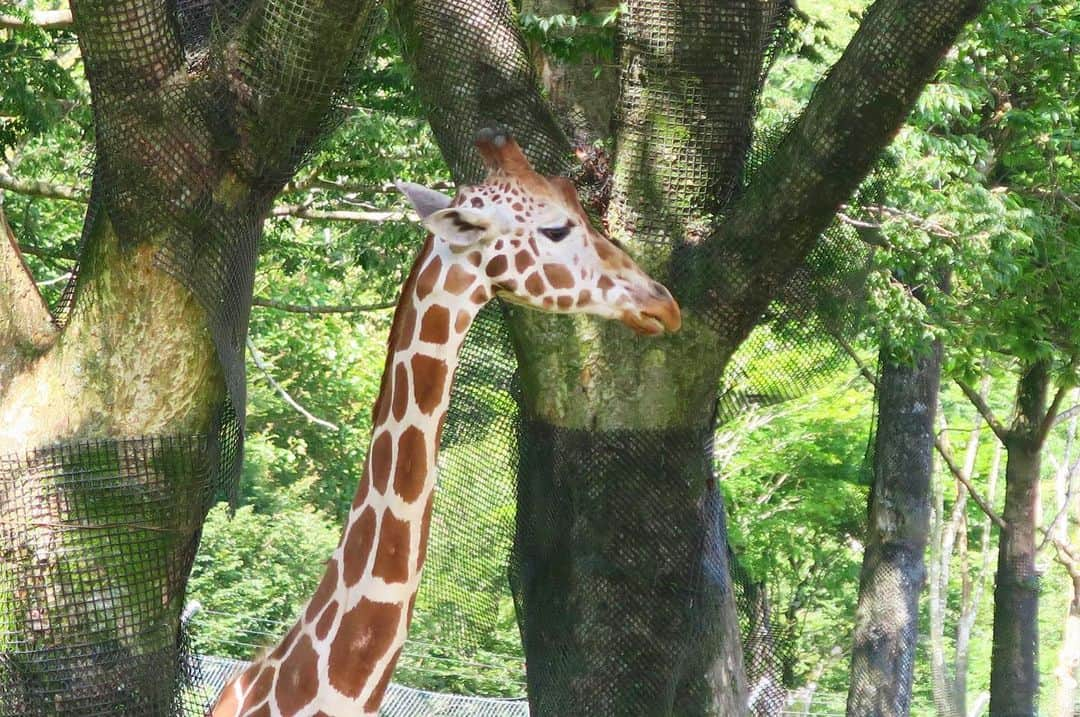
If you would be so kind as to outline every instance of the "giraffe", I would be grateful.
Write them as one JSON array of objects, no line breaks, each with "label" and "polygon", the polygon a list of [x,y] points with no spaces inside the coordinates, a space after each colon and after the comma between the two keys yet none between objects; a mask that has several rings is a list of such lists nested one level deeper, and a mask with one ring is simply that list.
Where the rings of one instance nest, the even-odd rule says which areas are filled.
[{"label": "giraffe", "polygon": [[490,173],[484,183],[460,188],[455,198],[413,183],[398,182],[430,233],[404,285],[392,325],[381,388],[373,410],[373,431],[363,475],[341,538],[313,597],[285,637],[227,685],[211,717],[350,717],[376,715],[405,639],[424,561],[434,492],[437,451],[460,346],[476,314],[493,296],[553,313],[588,313],[621,321],[640,334],[655,335],[681,327],[680,309],[665,287],[649,278],[621,248],[593,228],[569,179],[542,176],[533,170],[516,142],[505,133],[484,129],[475,143]]}]

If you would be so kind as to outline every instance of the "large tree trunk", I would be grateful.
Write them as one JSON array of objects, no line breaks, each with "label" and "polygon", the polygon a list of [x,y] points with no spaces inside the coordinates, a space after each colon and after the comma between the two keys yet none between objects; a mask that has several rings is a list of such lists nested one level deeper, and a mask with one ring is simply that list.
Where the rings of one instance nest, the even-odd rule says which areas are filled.
[{"label": "large tree trunk", "polygon": [[[509,317],[521,368],[524,414],[514,586],[518,597],[534,712],[546,714],[739,715],[748,710],[738,628],[726,562],[723,512],[706,453],[719,378],[733,352],[892,136],[955,33],[983,3],[878,3],[878,8],[772,160],[744,196],[738,194],[766,47],[780,3],[630,2],[620,23],[620,96],[616,118],[613,191],[606,217],[612,235],[624,240],[645,268],[662,277],[670,265],[669,282],[685,307],[683,332],[659,341],[643,341],[614,326],[512,311]],[[480,171],[469,144],[476,128],[495,121],[512,128],[539,172],[566,172],[570,147],[536,89],[536,77],[505,0],[481,0],[469,6],[425,0],[398,0],[396,15],[436,137],[457,179],[470,182]],[[869,67],[897,67],[893,83],[864,83]]]},{"label": "large tree trunk", "polygon": [[72,308],[61,333],[42,324],[49,319],[7,237],[0,237],[0,383],[0,711],[21,715],[175,715],[184,667],[179,613],[202,522],[218,480],[236,466],[238,423],[228,420],[227,398],[242,413],[244,397],[243,349],[261,221],[272,198],[320,133],[374,3],[331,3],[235,5],[243,14],[214,26],[221,36],[246,25],[224,44],[206,48],[210,17],[183,15],[192,5],[153,1],[72,0],[73,16],[93,100],[97,157]]},{"label": "large tree trunk", "polygon": [[909,714],[918,627],[918,601],[926,576],[924,554],[929,534],[935,419],[941,371],[941,345],[937,344],[913,366],[904,365],[892,357],[887,346],[882,348],[882,367],[877,389],[878,414],[873,463],[874,476],[869,505],[869,526],[862,568],[847,708],[847,716],[900,717]]},{"label": "large tree trunk", "polygon": [[1038,648],[1038,609],[1039,575],[1035,563],[1037,512],[1039,508],[1039,484],[1041,468],[1042,430],[1046,414],[1046,398],[1049,382],[1048,365],[1042,361],[1028,366],[1019,382],[1016,405],[1017,415],[1007,438],[1006,491],[1003,518],[1007,525],[1000,538],[995,588],[990,711],[992,717],[1016,717],[1036,714],[1039,677],[1037,668]]}]

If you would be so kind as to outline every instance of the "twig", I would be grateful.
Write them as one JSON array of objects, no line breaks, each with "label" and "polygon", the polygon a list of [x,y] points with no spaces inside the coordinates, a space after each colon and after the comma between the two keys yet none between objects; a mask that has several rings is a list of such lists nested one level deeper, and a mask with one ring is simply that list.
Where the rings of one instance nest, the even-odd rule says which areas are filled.
[{"label": "twig", "polygon": [[268,367],[249,336],[246,340],[246,344],[255,366],[260,369],[267,381],[281,397],[284,401],[311,422],[334,431],[341,430],[338,426],[328,421],[316,417],[295,400],[272,376]]},{"label": "twig", "polygon": [[977,392],[968,384],[960,378],[956,378],[955,381],[965,395],[972,403],[983,417],[1001,442],[1006,444],[1011,437],[1010,431],[1004,427],[996,417],[992,410],[980,394]]},{"label": "twig", "polygon": [[77,187],[51,183],[37,180],[23,180],[12,176],[4,170],[0,170],[0,189],[23,195],[78,202],[87,202],[87,197],[84,191]]},{"label": "twig", "polygon": [[[416,215],[412,212],[394,210],[378,211],[324,210],[310,208],[308,204],[287,204],[275,206],[271,211],[271,216],[282,217],[288,216],[315,221],[336,221],[362,223],[384,223],[398,221],[417,221]],[[22,180],[0,170],[0,188],[20,195],[85,203],[87,199],[85,192],[77,187],[34,180]]]},{"label": "twig", "polygon": [[396,307],[397,301],[390,301],[367,305],[344,305],[314,306],[300,305],[282,302],[262,297],[255,297],[252,302],[254,306],[271,308],[286,312],[315,315],[359,313],[386,309]]},{"label": "twig", "polygon": [[1056,423],[1055,418],[1062,402],[1068,390],[1065,386],[1060,386],[1055,394],[1036,432],[1037,445],[1041,446],[1045,441],[1051,429]]},{"label": "twig", "polygon": [[953,239],[959,237],[957,233],[944,227],[937,223],[907,211],[883,205],[869,205],[862,208],[869,214],[892,219],[901,219],[930,234],[942,238]]},{"label": "twig", "polygon": [[19,242],[19,249],[23,254],[41,257],[48,259],[61,259],[77,261],[79,257],[76,252],[68,251],[61,249],[48,249]]},{"label": "twig", "polygon": [[859,370],[861,375],[870,383],[872,387],[877,388],[877,378],[853,348],[839,332],[830,332],[832,336],[840,345],[848,355],[852,358]]},{"label": "twig", "polygon": [[274,207],[271,211],[271,216],[290,216],[309,220],[354,222],[365,223],[382,223],[407,220],[416,221],[416,216],[412,212],[394,211],[359,211],[337,210],[318,210],[302,204],[297,205],[281,205]]},{"label": "twig", "polygon": [[1056,426],[1080,414],[1080,404],[1077,404],[1057,414],[1053,421],[1053,425]]},{"label": "twig", "polygon": [[941,440],[940,436],[935,436],[935,446],[952,474],[965,488],[972,499],[987,516],[1002,530],[1008,530],[1008,525],[979,494],[961,467],[957,465],[947,445]]},{"label": "twig", "polygon": [[72,276],[72,272],[67,272],[50,279],[35,282],[38,287],[53,285],[63,282],[67,282],[71,280]]},{"label": "twig", "polygon": [[47,10],[43,11],[36,11],[29,13],[29,18],[25,18],[11,15],[0,15],[0,29],[18,29],[28,27],[35,27],[43,30],[62,29],[70,27],[73,22],[71,10]]}]

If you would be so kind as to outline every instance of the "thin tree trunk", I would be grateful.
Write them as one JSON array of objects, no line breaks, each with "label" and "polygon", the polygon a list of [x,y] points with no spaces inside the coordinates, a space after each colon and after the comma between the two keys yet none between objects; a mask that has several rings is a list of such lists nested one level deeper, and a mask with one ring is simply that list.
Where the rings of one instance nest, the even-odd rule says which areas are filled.
[{"label": "thin tree trunk", "polygon": [[1048,365],[1037,361],[1028,367],[1019,381],[1016,405],[1017,415],[1007,440],[1006,491],[1003,517],[1009,528],[1000,537],[994,601],[994,623],[992,656],[990,713],[992,717],[1022,717],[1036,714],[1039,677],[1037,668],[1038,646],[1038,573],[1035,563],[1036,534],[1042,442],[1040,433],[1046,413],[1046,398],[1049,382]]},{"label": "thin tree trunk", "polygon": [[1070,577],[1071,599],[1065,615],[1062,641],[1054,674],[1057,685],[1054,713],[1055,717],[1073,717],[1078,693],[1078,678],[1080,674],[1080,562],[1072,557],[1070,525],[1076,520],[1073,513],[1077,480],[1080,475],[1080,459],[1073,461],[1073,449],[1075,445],[1080,416],[1073,416],[1069,422],[1063,456],[1055,474],[1056,510],[1054,524],[1048,527],[1049,538],[1054,541],[1058,552],[1057,557]]},{"label": "thin tree trunk", "polygon": [[[968,524],[966,514],[968,492],[958,476],[955,481],[956,495],[950,517],[946,520],[944,514],[944,480],[935,480],[932,537],[929,565],[929,617],[932,691],[936,710],[941,717],[966,717],[966,679],[967,639],[971,630],[965,630],[965,618],[973,609],[974,592],[982,589],[978,582],[981,576],[972,579],[967,570],[967,538]],[[944,627],[953,554],[959,555],[961,578],[960,617],[957,624],[956,645],[951,675],[946,659]],[[973,479],[980,441],[981,416],[976,410],[960,470],[968,480]],[[950,451],[946,421],[942,415],[940,437],[943,446]],[[984,379],[979,393],[985,398],[989,390],[989,379]],[[1000,444],[996,444],[996,456],[1000,454]]]},{"label": "thin tree trunk", "polygon": [[935,343],[928,356],[919,359],[915,366],[907,366],[894,361],[883,346],[881,378],[878,383],[878,419],[874,455],[874,481],[870,496],[869,533],[863,560],[847,708],[848,717],[868,715],[896,717],[909,714],[918,624],[918,598],[926,577],[924,555],[929,533],[935,421],[941,366],[941,346]]}]

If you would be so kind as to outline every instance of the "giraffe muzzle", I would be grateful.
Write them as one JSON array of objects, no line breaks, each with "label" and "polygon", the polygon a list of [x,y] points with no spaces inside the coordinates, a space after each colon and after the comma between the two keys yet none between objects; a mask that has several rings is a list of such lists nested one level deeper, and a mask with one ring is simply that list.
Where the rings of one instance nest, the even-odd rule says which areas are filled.
[{"label": "giraffe muzzle", "polygon": [[623,323],[640,335],[653,336],[665,333],[676,333],[682,326],[681,310],[676,301],[669,295],[664,299],[652,299],[641,304],[636,310],[631,309],[625,312],[621,318]]}]

